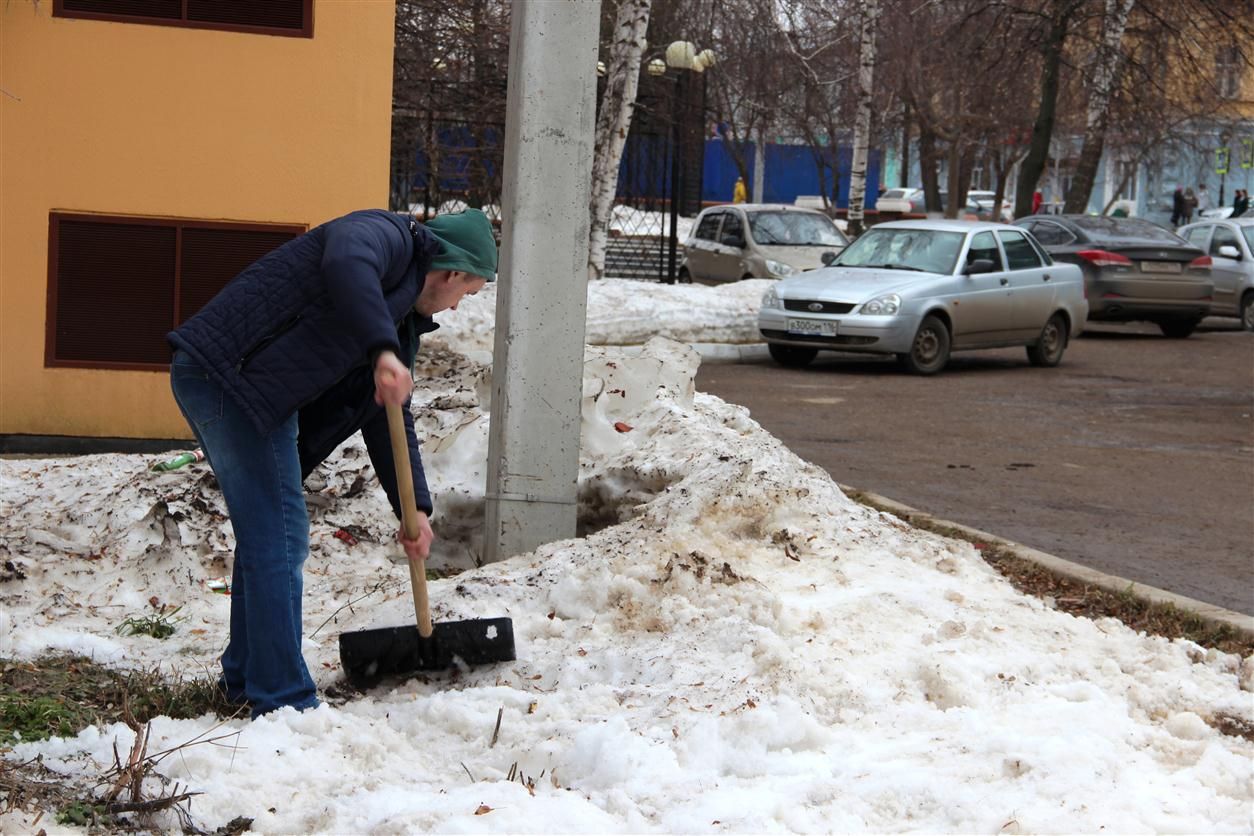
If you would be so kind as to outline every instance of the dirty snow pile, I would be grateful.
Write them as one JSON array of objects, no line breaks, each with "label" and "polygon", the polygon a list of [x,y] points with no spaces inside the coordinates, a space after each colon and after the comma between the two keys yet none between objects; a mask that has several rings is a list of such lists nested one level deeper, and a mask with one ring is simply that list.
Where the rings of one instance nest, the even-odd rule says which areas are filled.
[{"label": "dirty snow pile", "polygon": [[[589,345],[630,347],[629,352],[660,334],[687,344],[746,344],[761,342],[756,323],[762,295],[774,282],[764,279],[745,280],[715,287],[692,284],[671,285],[622,279],[606,279],[588,283],[586,340]],[[456,313],[440,319],[441,327],[425,340],[444,342],[461,352],[491,364],[496,304],[495,285],[488,285],[482,292],[461,302]]]},{"label": "dirty snow pile", "polygon": [[[159,773],[197,795],[187,808],[196,827],[209,832],[242,815],[260,833],[557,832],[1159,832],[1249,832],[1254,829],[1253,744],[1215,729],[1221,717],[1254,722],[1254,661],[1136,633],[1112,620],[1077,619],[1014,591],[969,545],[925,533],[848,500],[824,472],[798,459],[739,408],[693,390],[697,353],[680,343],[657,338],[635,353],[592,346],[585,361],[579,506],[582,536],[477,569],[491,370],[447,343],[426,353],[415,402],[438,512],[439,564],[467,569],[430,585],[435,619],[510,616],[517,640],[518,661],[395,682],[301,715],[287,709],[257,720],[153,720],[150,752],[199,740],[162,761]],[[0,551],[9,570],[0,583],[0,656],[29,658],[55,649],[84,653],[110,663],[206,673],[225,644],[229,600],[206,586],[227,573],[232,535],[204,464],[160,475],[147,471],[154,457],[109,455],[56,460],[0,461]],[[396,527],[358,441],[341,448],[309,481],[313,534],[305,591],[306,658],[321,689],[339,682],[336,636],[346,630],[413,623],[408,583],[389,540]],[[3,758],[42,761],[64,775],[98,777],[132,743],[132,731],[118,724],[51,741],[17,744]],[[150,611],[150,598],[182,607],[178,633],[165,640],[116,635],[121,620]],[[33,832],[50,824],[15,810],[0,818],[4,833]],[[179,829],[168,810],[155,826]]]}]

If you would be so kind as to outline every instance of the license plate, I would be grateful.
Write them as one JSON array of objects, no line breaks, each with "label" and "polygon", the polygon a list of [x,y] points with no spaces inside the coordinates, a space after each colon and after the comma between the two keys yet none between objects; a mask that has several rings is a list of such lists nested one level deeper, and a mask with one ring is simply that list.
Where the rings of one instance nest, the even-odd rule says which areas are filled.
[{"label": "license plate", "polygon": [[793,319],[789,318],[787,324],[788,333],[809,336],[822,336],[833,337],[837,335],[838,321],[827,320]]},{"label": "license plate", "polygon": [[1178,274],[1182,272],[1182,265],[1178,262],[1163,262],[1141,261],[1141,267],[1142,271],[1148,273],[1167,273]]}]

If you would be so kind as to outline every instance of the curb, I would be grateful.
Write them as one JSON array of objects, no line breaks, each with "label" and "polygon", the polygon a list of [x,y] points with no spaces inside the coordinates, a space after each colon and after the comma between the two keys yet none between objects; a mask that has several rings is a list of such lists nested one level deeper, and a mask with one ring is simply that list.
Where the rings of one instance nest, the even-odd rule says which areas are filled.
[{"label": "curb", "polygon": [[856,493],[887,509],[908,523],[918,519],[957,530],[972,537],[1013,550],[1017,556],[1036,564],[1046,570],[1074,581],[1093,586],[1115,593],[1127,593],[1149,603],[1172,606],[1189,612],[1213,626],[1233,629],[1248,639],[1254,639],[1254,616],[1246,615],[1201,601],[1092,569],[978,529],[931,515],[885,497],[838,483],[842,491]]},{"label": "curb", "polygon": [[767,359],[769,355],[766,343],[733,344],[729,343],[689,343],[689,345],[701,355],[703,363],[734,363]]},{"label": "curb", "polygon": [[[682,343],[696,351],[701,357],[702,364],[752,362],[770,358],[766,343]],[[643,352],[643,344],[627,345],[595,344],[596,348],[619,348],[631,356]]]}]

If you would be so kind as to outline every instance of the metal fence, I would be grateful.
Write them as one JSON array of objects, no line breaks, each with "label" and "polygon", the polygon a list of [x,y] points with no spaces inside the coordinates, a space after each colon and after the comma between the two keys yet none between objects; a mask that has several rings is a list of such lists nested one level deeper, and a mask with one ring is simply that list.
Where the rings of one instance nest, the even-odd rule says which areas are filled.
[{"label": "metal fence", "polygon": [[[677,279],[684,234],[701,207],[706,115],[704,77],[688,71],[668,71],[668,75],[642,77],[622,160],[609,230],[605,276],[672,282]],[[441,119],[428,112],[396,112],[393,118],[392,208],[425,218],[471,206],[482,209],[499,227],[503,137],[502,124],[474,125],[462,120]]]}]

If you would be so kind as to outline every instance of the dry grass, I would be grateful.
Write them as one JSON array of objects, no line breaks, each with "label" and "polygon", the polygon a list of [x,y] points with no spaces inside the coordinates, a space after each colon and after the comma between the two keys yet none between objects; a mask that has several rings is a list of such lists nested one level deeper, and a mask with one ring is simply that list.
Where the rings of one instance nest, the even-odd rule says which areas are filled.
[{"label": "dry grass", "polygon": [[198,833],[184,805],[192,794],[174,790],[151,798],[143,795],[144,780],[169,752],[147,753],[148,723],[153,717],[193,718],[212,713],[228,719],[246,711],[227,702],[217,688],[215,678],[170,680],[159,671],[117,671],[81,657],[62,655],[30,661],[0,660],[0,747],[55,736],[72,736],[88,726],[124,722],[134,733],[134,746],[125,758],[115,753],[115,766],[93,780],[71,778],[49,769],[39,758],[21,763],[0,758],[0,810],[44,811],[58,824],[88,827],[95,832],[119,832],[146,828],[150,816],[171,808],[177,812],[184,832]]}]

